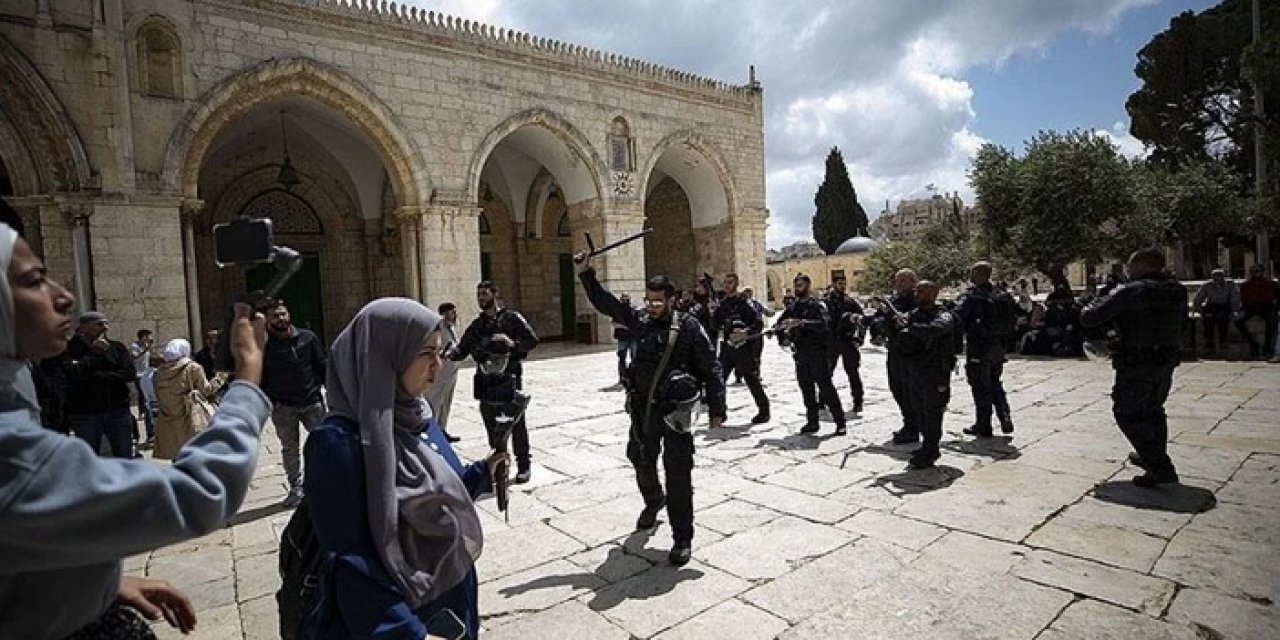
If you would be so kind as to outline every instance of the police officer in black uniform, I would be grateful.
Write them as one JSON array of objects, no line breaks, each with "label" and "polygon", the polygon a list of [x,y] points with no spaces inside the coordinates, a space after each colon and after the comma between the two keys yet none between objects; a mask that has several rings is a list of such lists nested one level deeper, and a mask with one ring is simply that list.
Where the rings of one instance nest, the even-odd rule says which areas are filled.
[{"label": "police officer in black uniform", "polygon": [[710,277],[706,274],[696,283],[692,296],[692,302],[687,310],[699,323],[703,328],[709,339],[714,349],[718,339],[717,329],[713,317],[717,304]]},{"label": "police officer in black uniform", "polygon": [[723,277],[724,296],[718,303],[712,318],[712,325],[722,337],[719,352],[719,363],[722,375],[726,380],[735,369],[741,374],[756,404],[759,413],[750,420],[754,424],[763,424],[770,420],[770,404],[759,377],[760,363],[752,346],[754,341],[748,342],[745,336],[762,333],[763,321],[760,314],[747,298],[738,291],[739,280],[737,274],[729,273]]},{"label": "police officer in black uniform", "polygon": [[807,422],[800,432],[806,434],[816,433],[819,429],[819,398],[829,411],[836,425],[835,435],[843,435],[847,432],[844,411],[832,381],[832,370],[828,360],[827,350],[831,335],[831,319],[825,304],[810,295],[810,277],[800,273],[793,281],[796,298],[795,302],[782,313],[776,326],[786,332],[788,338],[794,346],[793,356],[797,378],[805,405]]},{"label": "police officer in black uniform", "polygon": [[833,373],[837,362],[841,360],[850,385],[854,414],[861,413],[863,409],[864,389],[860,374],[860,349],[864,335],[863,320],[864,312],[862,307],[856,299],[846,293],[847,280],[843,275],[837,275],[833,280],[831,292],[824,299],[832,321],[832,338],[829,345],[829,360]]},{"label": "police officer in black uniform", "polygon": [[[451,360],[458,361],[473,356],[478,365],[473,384],[474,397],[483,403],[505,404],[517,401],[517,395],[522,389],[522,362],[538,343],[538,338],[525,318],[517,311],[498,305],[499,290],[492,281],[483,281],[477,284],[476,297],[481,313],[467,328],[458,343],[447,355]],[[512,423],[511,435],[517,464],[517,474],[512,481],[517,484],[529,482],[531,473],[531,459],[528,432],[524,414]],[[504,451],[505,444],[494,429],[489,429],[489,446]],[[490,361],[499,363],[506,358],[505,366],[491,371]]]},{"label": "police officer in black uniform", "polygon": [[1118,334],[1118,341],[1112,352],[1112,363],[1116,374],[1112,394],[1114,415],[1118,426],[1135,450],[1128,458],[1147,472],[1132,479],[1137,486],[1148,487],[1179,481],[1176,470],[1167,453],[1168,427],[1164,405],[1171,388],[1174,370],[1179,363],[1180,338],[1188,310],[1188,295],[1186,287],[1164,272],[1166,262],[1160,249],[1146,249],[1133,253],[1126,266],[1128,281],[1119,285],[1108,295],[1095,299],[1081,313],[1081,324],[1093,330],[1110,324]]},{"label": "police officer in black uniform", "polygon": [[[688,412],[697,404],[699,386],[709,407],[711,428],[722,426],[726,413],[724,383],[712,345],[699,323],[692,316],[674,310],[675,287],[666,276],[656,276],[647,280],[643,312],[622,303],[598,282],[587,251],[574,256],[587,297],[598,311],[630,327],[637,351],[629,371],[627,405],[632,423],[626,452],[636,471],[637,484],[646,504],[637,521],[637,529],[651,529],[665,503],[675,539],[668,559],[678,567],[690,561],[693,532],[692,474],[694,445]],[[664,497],[656,466],[661,453],[668,493]],[[674,330],[675,343],[667,356]]]},{"label": "police officer in black uniform", "polygon": [[993,437],[992,422],[993,409],[999,420],[1003,434],[1011,433],[1014,427],[1001,379],[1007,346],[1016,329],[1018,308],[1011,295],[991,282],[992,266],[985,261],[976,263],[971,270],[971,284],[959,298],[954,312],[964,324],[965,337],[966,375],[975,403],[976,423],[962,431],[966,434],[981,437]]},{"label": "police officer in black uniform", "polygon": [[879,310],[872,320],[872,331],[888,344],[887,366],[889,387],[902,415],[904,426],[893,434],[893,444],[905,444],[918,442],[920,438],[920,427],[918,417],[912,406],[907,364],[903,355],[900,342],[894,339],[898,336],[896,314],[908,314],[917,307],[916,288],[918,278],[912,269],[901,269],[894,276],[895,293],[889,301],[893,309],[886,307]]},{"label": "police officer in black uniform", "polygon": [[949,401],[951,372],[956,362],[956,334],[962,330],[955,316],[936,303],[939,287],[926,279],[918,283],[915,288],[918,306],[909,313],[899,315],[894,318],[895,334],[892,340],[906,369],[908,390],[911,406],[923,437],[922,446],[914,451],[909,463],[913,468],[930,468],[940,456],[939,445],[945,411]]}]

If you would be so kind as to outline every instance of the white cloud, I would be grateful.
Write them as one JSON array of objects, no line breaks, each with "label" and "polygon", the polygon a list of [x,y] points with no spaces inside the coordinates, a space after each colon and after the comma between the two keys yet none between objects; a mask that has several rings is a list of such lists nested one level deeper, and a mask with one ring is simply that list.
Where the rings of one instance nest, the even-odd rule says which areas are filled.
[{"label": "white cloud", "polygon": [[[981,65],[999,65],[1016,55],[1039,55],[1055,36],[1069,30],[1105,34],[1125,12],[1159,0],[811,0],[804,2],[681,0],[617,0],[611,2],[487,0],[413,1],[421,6],[662,63],[733,82],[744,82],[748,65],[755,64],[765,89],[767,198],[771,212],[769,245],[809,238],[814,192],[822,178],[824,158],[831,146],[841,147],[858,195],[872,218],[891,200],[922,196],[927,184],[971,198],[965,172],[971,157],[984,140],[974,133],[973,87],[963,78],[966,71]],[[1105,132],[1128,153],[1135,142],[1121,126]]]},{"label": "white cloud", "polygon": [[1108,138],[1116,145],[1122,155],[1131,159],[1144,158],[1151,152],[1148,147],[1130,133],[1126,124],[1122,122],[1115,122],[1110,130],[1096,130],[1095,133]]}]

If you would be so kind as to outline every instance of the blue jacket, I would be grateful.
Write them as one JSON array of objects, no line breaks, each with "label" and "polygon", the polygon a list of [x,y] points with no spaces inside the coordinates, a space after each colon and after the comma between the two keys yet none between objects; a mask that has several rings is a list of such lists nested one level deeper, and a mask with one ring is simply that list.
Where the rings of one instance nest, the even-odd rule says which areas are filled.
[{"label": "blue jacket", "polygon": [[[302,639],[331,639],[362,638],[419,640],[427,636],[429,621],[443,609],[450,609],[466,627],[470,639],[479,634],[478,583],[474,568],[460,584],[416,611],[410,608],[382,564],[373,542],[367,515],[362,446],[356,422],[332,415],[308,435],[304,452],[306,469],[305,492],[313,527],[324,556],[319,594],[302,624]],[[433,417],[424,432],[427,443],[449,462],[473,498],[490,489],[490,478],[485,460],[463,466]]]},{"label": "blue jacket", "polygon": [[0,407],[0,638],[63,638],[98,618],[116,600],[121,574],[120,559],[205,534],[222,527],[241,505],[256,465],[262,427],[271,409],[267,398],[255,385],[234,381],[207,429],[192,438],[168,467],[145,460],[100,458],[85,441],[51,431],[32,421],[27,412]]}]

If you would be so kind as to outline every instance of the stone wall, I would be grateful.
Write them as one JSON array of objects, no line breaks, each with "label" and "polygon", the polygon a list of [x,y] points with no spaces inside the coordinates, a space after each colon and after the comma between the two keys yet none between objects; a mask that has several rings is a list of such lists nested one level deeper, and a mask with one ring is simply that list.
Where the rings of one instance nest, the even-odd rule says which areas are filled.
[{"label": "stone wall", "polygon": [[[326,268],[326,280],[361,276],[362,282],[327,296],[334,319],[347,317],[364,297],[397,290],[430,302],[469,299],[478,276],[481,240],[476,233],[479,174],[493,148],[522,126],[550,129],[565,144],[564,157],[590,174],[594,196],[568,203],[577,238],[584,229],[602,244],[638,230],[643,224],[642,186],[659,153],[689,140],[716,166],[731,207],[729,225],[701,244],[700,259],[718,272],[737,270],[747,284],[763,287],[764,271],[745,262],[764,255],[763,235],[734,222],[753,221],[762,228],[765,216],[761,92],[757,85],[732,86],[657,65],[402,7],[395,12],[318,0],[102,0],[100,3],[6,3],[0,8],[0,43],[10,47],[42,79],[55,105],[41,107],[65,120],[63,130],[83,152],[72,168],[81,174],[66,185],[45,181],[28,206],[61,206],[53,195],[69,192],[96,212],[90,217],[95,287],[103,305],[134,304],[141,322],[180,331],[187,311],[185,287],[126,284],[111,278],[137,274],[137,264],[163,270],[145,276],[182,281],[182,256],[168,255],[182,246],[179,212],[186,203],[215,197],[206,191],[204,158],[219,130],[263,103],[291,96],[306,96],[340,113],[373,142],[385,160],[395,196],[396,240],[384,237],[384,227],[353,225]],[[160,28],[178,41],[174,96],[159,96],[148,92],[136,38],[141,28]],[[536,300],[520,300],[558,326],[558,273],[551,259],[566,249],[559,239],[528,251]],[[169,234],[148,262],[133,262],[134,270],[118,271],[123,259],[138,258],[139,243],[113,242],[123,232],[98,211],[114,215],[121,207],[147,219],[145,234]],[[643,248],[632,246],[601,261],[605,282],[637,292],[643,280]],[[633,171],[612,171],[604,160],[611,123],[620,115],[628,121],[634,148]],[[74,272],[74,251],[68,253],[66,227],[42,209],[40,231],[52,263]],[[399,277],[394,262],[373,258],[369,248],[399,244]],[[0,155],[28,152],[0,141]],[[135,305],[133,290],[144,288],[147,302]],[[49,159],[34,150],[32,167]],[[460,304],[464,321],[474,312]],[[588,308],[579,291],[577,310]]]}]

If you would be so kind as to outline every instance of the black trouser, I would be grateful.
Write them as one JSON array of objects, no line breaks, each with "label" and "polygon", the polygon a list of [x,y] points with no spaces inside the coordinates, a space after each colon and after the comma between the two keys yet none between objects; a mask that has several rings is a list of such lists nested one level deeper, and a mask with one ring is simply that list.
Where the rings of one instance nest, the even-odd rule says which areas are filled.
[{"label": "black trouser", "polygon": [[[508,379],[493,377],[491,384],[477,381],[476,396],[482,403],[488,398],[494,401],[510,402],[513,396],[513,391],[522,389],[522,376],[516,375]],[[529,439],[525,413],[511,425],[512,452],[516,460],[518,470],[529,469],[531,457]],[[496,450],[506,451],[504,440],[499,432],[486,426],[487,436],[490,447]]]},{"label": "black trouser", "polygon": [[1115,361],[1116,376],[1112,393],[1113,403],[1113,413],[1120,429],[1147,467],[1148,471],[1158,475],[1175,474],[1175,469],[1166,451],[1168,436],[1168,426],[1164,405],[1171,388],[1173,374],[1176,364],[1130,364]]},{"label": "black trouser", "polygon": [[991,433],[993,409],[1003,422],[1009,420],[1009,409],[1005,395],[997,390],[1002,390],[1001,381],[1005,351],[1004,344],[977,340],[971,340],[968,346],[966,360],[966,376],[971,389],[975,405],[976,420],[975,427],[980,433]]},{"label": "black trouser", "polygon": [[939,443],[941,438],[943,421],[950,394],[950,370],[935,363],[910,366],[909,391],[910,401],[923,440],[920,452],[926,455],[936,457],[939,453]]},{"label": "black trouser", "polygon": [[1225,303],[1218,303],[1216,304],[1205,304],[1201,310],[1205,348],[1210,351],[1215,351],[1225,345],[1227,341],[1232,312],[1231,304]]},{"label": "black trouser", "polygon": [[747,385],[760,413],[768,413],[770,409],[769,401],[761,383],[759,375],[759,362],[748,343],[736,348],[725,342],[720,347],[719,360],[723,380],[727,380],[732,371],[736,370],[741,374]]},{"label": "black trouser", "polygon": [[825,349],[799,347],[793,355],[797,378],[806,410],[807,421],[814,425],[818,420],[820,409],[819,399],[828,409],[836,425],[842,427],[845,423],[845,415],[839,398],[832,381],[832,372]]},{"label": "black trouser", "polygon": [[691,477],[693,465],[694,441],[691,433],[679,433],[668,427],[654,408],[646,422],[645,417],[644,399],[631,393],[628,403],[631,415],[631,428],[626,454],[635,469],[637,485],[647,507],[656,506],[664,500],[663,487],[658,477],[657,464],[661,455],[667,487],[666,508],[676,542],[689,542],[693,536],[693,507]]},{"label": "black trouser", "polygon": [[863,405],[864,393],[864,387],[860,375],[860,351],[858,346],[850,342],[834,341],[829,344],[828,351],[829,365],[834,375],[835,366],[839,360],[843,361],[844,370],[848,378],[852,395],[853,403],[855,407]]},{"label": "black trouser", "polygon": [[[1243,316],[1236,321],[1236,327],[1249,344],[1252,357],[1256,357],[1264,354],[1269,356],[1274,352],[1275,342],[1275,336],[1277,329],[1277,312],[1274,304],[1243,306]],[[1247,322],[1254,317],[1259,317],[1263,319],[1265,328],[1264,343],[1261,347],[1249,329]]]},{"label": "black trouser", "polygon": [[902,434],[907,436],[918,435],[920,431],[917,417],[913,409],[910,382],[911,371],[905,356],[895,352],[891,347],[887,357],[888,382],[892,394],[900,409],[903,421]]}]

